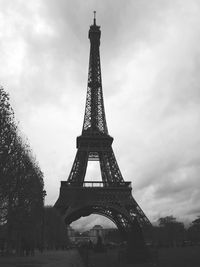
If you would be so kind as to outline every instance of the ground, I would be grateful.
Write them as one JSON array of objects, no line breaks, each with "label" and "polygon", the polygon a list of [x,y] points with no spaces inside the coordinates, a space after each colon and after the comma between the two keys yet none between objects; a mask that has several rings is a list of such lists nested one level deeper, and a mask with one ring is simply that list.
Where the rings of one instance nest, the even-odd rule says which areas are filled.
[{"label": "ground", "polygon": [[200,246],[193,247],[165,248],[159,249],[157,255],[155,252],[155,257],[154,261],[149,263],[143,264],[127,264],[119,260],[118,254],[115,249],[107,251],[106,253],[95,253],[89,250],[87,265],[84,265],[83,261],[79,254],[77,250],[57,251],[47,251],[42,254],[38,252],[35,253],[35,256],[31,257],[6,257],[4,256],[0,257],[0,266],[3,267],[200,267]]},{"label": "ground", "polygon": [[3,267],[84,267],[83,261],[82,260],[77,250],[69,250],[65,251],[46,251],[42,254],[38,252],[35,253],[35,256],[19,257],[5,257],[7,256],[0,257],[0,266]]},{"label": "ground", "polygon": [[89,252],[88,258],[87,262],[89,267],[145,267],[200,267],[200,246],[195,246],[191,247],[186,247],[168,248],[164,248],[156,250],[153,250],[153,258],[148,263],[128,264],[123,260],[121,261],[118,255],[115,250],[111,250],[106,253],[100,254],[102,253],[96,254],[98,253]]}]

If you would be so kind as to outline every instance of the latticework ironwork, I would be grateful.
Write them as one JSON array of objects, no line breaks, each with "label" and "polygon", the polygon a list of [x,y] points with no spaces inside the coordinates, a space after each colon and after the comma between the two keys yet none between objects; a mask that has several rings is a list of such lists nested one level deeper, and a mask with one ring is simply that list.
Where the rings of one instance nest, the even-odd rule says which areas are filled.
[{"label": "latticework ironwork", "polygon": [[[112,147],[113,138],[108,133],[105,115],[101,78],[100,55],[99,51],[101,31],[100,33],[100,27],[96,25],[96,20],[94,17],[94,22],[89,31],[90,46],[90,53],[88,81],[86,103],[84,121],[81,136],[77,137],[77,151],[73,165],[67,181],[61,183],[60,195],[55,206],[65,218],[66,223],[69,224],[82,216],[86,216],[95,213],[100,214],[107,217],[115,223],[127,241],[128,240],[135,243],[132,245],[140,247],[144,245],[141,229],[150,224],[148,219],[131,194],[131,183],[124,181],[115,157]],[[88,162],[90,160],[99,160],[102,179],[102,181],[95,183],[84,181]]]}]

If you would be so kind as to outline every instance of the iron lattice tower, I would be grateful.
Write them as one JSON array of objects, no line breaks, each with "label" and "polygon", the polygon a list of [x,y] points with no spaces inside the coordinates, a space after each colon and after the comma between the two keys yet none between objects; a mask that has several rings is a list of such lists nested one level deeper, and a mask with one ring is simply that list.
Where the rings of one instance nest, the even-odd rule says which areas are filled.
[{"label": "iron lattice tower", "polygon": [[[100,56],[99,48],[100,46],[100,38],[101,34],[100,27],[96,25],[96,19],[94,15],[94,21],[89,30],[90,48],[89,66],[87,91],[85,112],[82,132],[81,136],[77,136],[77,151],[73,165],[67,181],[61,181],[60,195],[55,206],[64,217],[66,224],[69,224],[82,216],[87,216],[93,213],[99,214],[107,217],[115,223],[125,239],[137,250],[144,247],[144,242],[142,232],[142,228],[151,224],[131,194],[131,182],[125,182],[123,178],[117,163],[112,147],[113,138],[108,133],[104,106],[101,75]],[[102,178],[101,182],[90,182],[84,181],[88,162],[90,160],[99,160]]]}]

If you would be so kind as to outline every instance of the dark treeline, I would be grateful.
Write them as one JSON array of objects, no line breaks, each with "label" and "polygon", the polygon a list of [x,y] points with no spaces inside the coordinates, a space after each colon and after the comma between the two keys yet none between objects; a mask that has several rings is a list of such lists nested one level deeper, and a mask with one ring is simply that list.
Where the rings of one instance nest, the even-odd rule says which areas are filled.
[{"label": "dark treeline", "polygon": [[69,243],[68,235],[67,231],[67,227],[57,210],[51,206],[45,206],[44,211],[44,240],[43,245],[44,243],[44,249],[65,249],[68,247]]},{"label": "dark treeline", "polygon": [[183,223],[178,221],[175,217],[171,216],[165,216],[167,217],[160,218],[158,221],[158,225],[151,228],[149,233],[147,233],[147,240],[149,240],[152,245],[158,247],[170,247],[196,245],[200,245],[200,217],[193,221],[189,226],[190,227],[185,227]]},{"label": "dark treeline", "polygon": [[18,126],[15,120],[14,113],[9,101],[9,97],[2,87],[0,89],[0,245],[0,249],[9,252],[9,253],[14,251],[19,254],[26,252],[28,254],[34,250],[34,248],[42,246],[43,211],[44,199],[44,192],[43,175],[34,157],[28,144],[24,141],[19,132]]},{"label": "dark treeline", "polygon": [[[156,247],[170,247],[185,246],[189,246],[200,245],[200,216],[195,220],[187,227],[183,223],[178,221],[175,217],[171,216],[167,216],[158,219],[157,223],[151,227],[144,229],[145,240],[147,244]],[[118,229],[113,229],[107,232],[105,236],[105,243],[119,244],[123,241],[119,232]]]}]

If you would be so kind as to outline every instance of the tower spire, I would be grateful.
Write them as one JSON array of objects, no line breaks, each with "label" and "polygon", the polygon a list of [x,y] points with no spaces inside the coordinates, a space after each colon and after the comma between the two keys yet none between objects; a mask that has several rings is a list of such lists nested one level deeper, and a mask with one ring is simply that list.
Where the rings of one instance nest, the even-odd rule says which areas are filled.
[{"label": "tower spire", "polygon": [[93,11],[94,15],[93,24],[96,25],[96,11]]},{"label": "tower spire", "polygon": [[93,25],[90,26],[88,38],[90,39],[90,53],[89,62],[88,81],[87,92],[85,112],[82,134],[108,134],[107,126],[106,122],[104,106],[101,75],[100,54],[99,50],[100,44],[100,39],[101,35],[100,26],[96,26],[96,11],[94,11],[94,18]]}]

